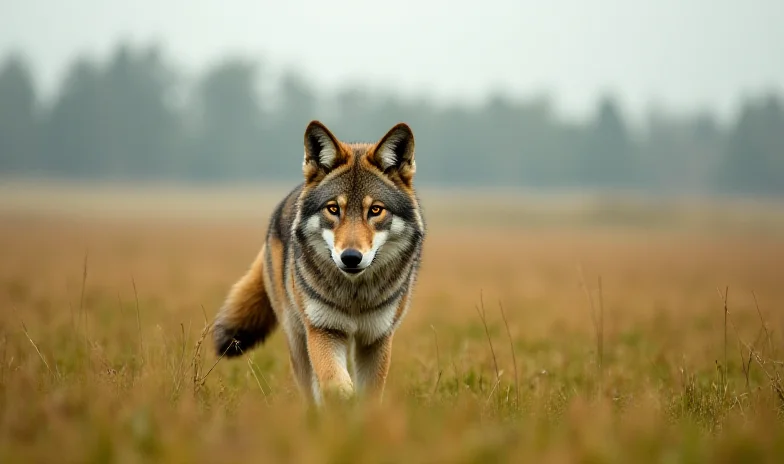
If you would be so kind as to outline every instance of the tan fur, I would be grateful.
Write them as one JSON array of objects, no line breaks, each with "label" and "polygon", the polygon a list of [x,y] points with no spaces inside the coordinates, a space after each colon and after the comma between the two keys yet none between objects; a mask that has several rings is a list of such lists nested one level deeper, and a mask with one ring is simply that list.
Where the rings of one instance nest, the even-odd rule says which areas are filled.
[{"label": "tan fur", "polygon": [[[217,319],[218,327],[227,326],[239,330],[243,333],[253,333],[258,342],[263,342],[266,338],[277,326],[278,321],[268,296],[264,282],[265,272],[264,268],[266,245],[264,245],[249,269],[245,274],[231,289]],[[228,345],[221,348],[227,356],[232,356],[240,354],[236,347]]]},{"label": "tan fur", "polygon": [[[270,300],[280,303],[277,301],[285,296],[285,284],[283,278],[282,266],[284,257],[283,252],[283,247],[279,239],[271,238],[268,242],[269,246],[268,254],[270,252],[271,258],[272,268],[266,273],[270,281],[268,286],[265,280],[265,287],[274,289],[270,292]],[[273,304],[274,308],[280,305],[279,304]]]},{"label": "tan fur", "polygon": [[373,238],[373,231],[364,222],[355,220],[348,220],[341,223],[335,230],[335,243],[336,249],[341,251],[351,247],[359,250],[364,253],[368,251],[371,247]]},{"label": "tan fur", "polygon": [[349,348],[349,339],[343,335],[330,332],[316,328],[307,324],[307,346],[313,368],[325,400],[333,399],[346,399],[352,396],[354,392],[354,386],[352,380],[346,371]]}]

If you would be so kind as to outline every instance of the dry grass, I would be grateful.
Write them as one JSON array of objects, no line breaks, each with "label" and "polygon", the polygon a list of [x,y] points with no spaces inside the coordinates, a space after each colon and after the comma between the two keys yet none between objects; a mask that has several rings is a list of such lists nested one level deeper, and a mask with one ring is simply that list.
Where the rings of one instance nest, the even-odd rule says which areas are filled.
[{"label": "dry grass", "polygon": [[263,204],[252,217],[145,219],[139,214],[123,217],[3,213],[0,225],[0,462],[441,462],[773,462],[784,453],[782,360],[784,242],[779,235],[734,227],[591,227],[560,224],[525,227],[522,210],[504,210],[505,223],[468,224],[469,208],[457,226],[446,208],[433,207],[422,272],[411,312],[396,337],[385,405],[358,405],[314,415],[300,405],[289,370],[283,337],[278,333],[263,347],[230,362],[213,353],[207,325],[230,285],[246,269],[259,247],[271,204]]}]

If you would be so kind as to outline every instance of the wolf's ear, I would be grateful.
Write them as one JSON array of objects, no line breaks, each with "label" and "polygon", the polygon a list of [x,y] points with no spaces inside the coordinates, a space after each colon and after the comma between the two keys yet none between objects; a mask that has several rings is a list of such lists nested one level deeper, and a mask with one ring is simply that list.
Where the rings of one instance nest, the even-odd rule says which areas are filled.
[{"label": "wolf's ear", "polygon": [[376,145],[371,161],[388,176],[394,180],[398,179],[408,186],[411,184],[415,171],[415,162],[414,158],[415,150],[414,136],[410,127],[404,123],[399,123],[387,132]]},{"label": "wolf's ear", "polygon": [[321,122],[315,120],[310,122],[305,131],[304,136],[304,153],[303,170],[305,177],[308,182],[318,181],[335,168],[345,162],[345,155],[341,150],[339,142],[336,138]]}]

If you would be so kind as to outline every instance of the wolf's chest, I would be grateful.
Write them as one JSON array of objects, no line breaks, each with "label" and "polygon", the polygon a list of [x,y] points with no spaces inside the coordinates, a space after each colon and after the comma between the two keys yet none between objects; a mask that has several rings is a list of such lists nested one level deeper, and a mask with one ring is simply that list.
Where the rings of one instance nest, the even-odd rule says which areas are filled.
[{"label": "wolf's chest", "polygon": [[395,323],[400,297],[383,306],[369,311],[355,310],[348,311],[310,299],[305,302],[305,315],[313,325],[321,328],[340,331],[356,338],[360,341],[369,343],[389,332]]}]

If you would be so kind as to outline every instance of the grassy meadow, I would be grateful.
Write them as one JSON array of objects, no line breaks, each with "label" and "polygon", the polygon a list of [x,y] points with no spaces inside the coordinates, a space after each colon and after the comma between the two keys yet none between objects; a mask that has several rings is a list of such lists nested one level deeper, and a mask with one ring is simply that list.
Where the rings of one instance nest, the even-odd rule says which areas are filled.
[{"label": "grassy meadow", "polygon": [[201,189],[39,186],[0,184],[0,462],[117,463],[326,462],[330,463],[503,462],[667,463],[688,462],[780,462],[784,447],[784,207],[759,203],[702,200],[655,202],[627,197],[623,203],[576,196],[548,197],[486,192],[422,192],[429,229],[420,277],[410,313],[395,336],[390,374],[383,405],[355,404],[316,413],[301,405],[290,372],[283,333],[237,360],[219,359],[212,350],[208,324],[232,283],[245,271],[261,245],[269,212],[288,187],[224,191]]}]

